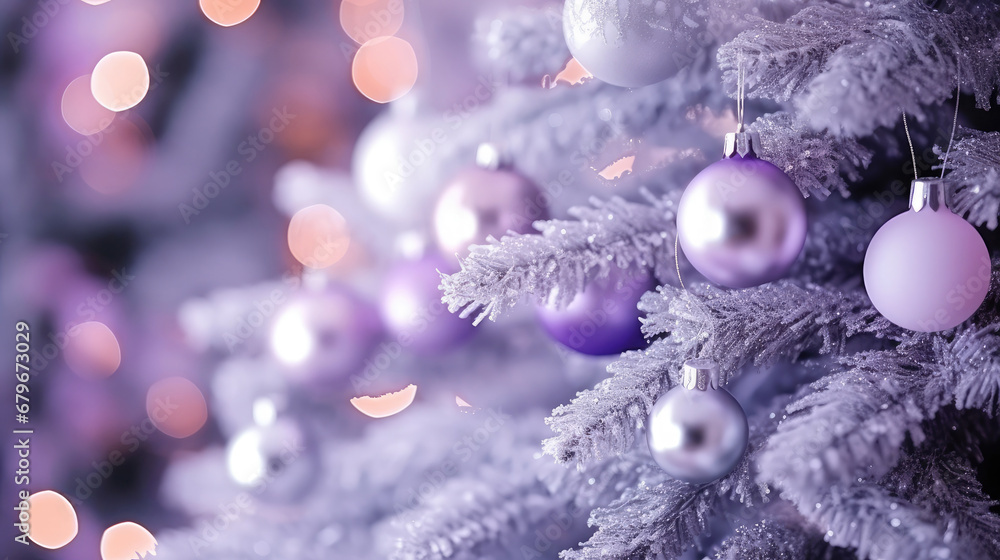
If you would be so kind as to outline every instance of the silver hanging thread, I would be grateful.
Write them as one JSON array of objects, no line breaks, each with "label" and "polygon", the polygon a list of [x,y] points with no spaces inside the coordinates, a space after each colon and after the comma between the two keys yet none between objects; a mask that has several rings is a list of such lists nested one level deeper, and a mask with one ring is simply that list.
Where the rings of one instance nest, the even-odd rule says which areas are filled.
[{"label": "silver hanging thread", "polygon": [[674,246],[675,252],[674,256],[676,273],[681,287],[684,290],[686,290],[681,274],[679,263],[679,252],[678,248],[679,244],[679,237],[675,231],[675,242]]},{"label": "silver hanging thread", "polygon": [[957,122],[960,102],[961,84],[961,59],[959,59],[957,64],[958,82],[955,96],[956,100],[952,127],[949,141],[943,161],[941,172],[941,178],[944,178],[950,153],[957,127]]},{"label": "silver hanging thread", "polygon": [[904,127],[905,134],[907,139],[910,151],[913,164],[915,180],[919,179],[919,175],[917,165],[913,143],[909,133],[906,115],[905,111],[902,111],[902,120]]}]

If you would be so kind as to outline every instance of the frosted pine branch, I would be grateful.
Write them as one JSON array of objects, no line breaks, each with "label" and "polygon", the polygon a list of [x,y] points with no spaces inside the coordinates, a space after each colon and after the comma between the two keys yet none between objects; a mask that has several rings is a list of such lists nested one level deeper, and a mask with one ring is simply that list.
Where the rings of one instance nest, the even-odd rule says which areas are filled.
[{"label": "frosted pine branch", "polygon": [[897,464],[908,439],[919,446],[925,439],[922,423],[934,417],[943,406],[953,404],[959,408],[974,408],[993,414],[997,411],[1000,358],[996,353],[1000,340],[993,329],[967,327],[950,341],[941,336],[917,335],[893,350],[863,352],[844,359],[845,368],[813,383],[813,391],[788,406],[789,417],[770,441],[758,464],[764,478],[782,489],[783,495],[797,501],[809,501],[817,489],[851,482],[858,478],[881,477]]},{"label": "frosted pine branch", "polygon": [[488,245],[474,246],[469,256],[463,260],[461,271],[443,278],[444,301],[452,313],[461,310],[463,318],[478,310],[477,324],[485,317],[495,320],[502,312],[516,304],[524,295],[533,294],[539,302],[555,291],[558,295],[557,304],[565,304],[591,280],[608,275],[612,263],[624,268],[653,269],[657,277],[667,277],[673,261],[674,197],[656,199],[647,194],[648,204],[631,203],[617,197],[605,202],[593,201],[593,207],[577,207],[570,212],[576,220],[554,220],[535,222],[542,235],[508,235],[499,241],[491,239]]},{"label": "frosted pine branch", "polygon": [[788,276],[814,283],[828,283],[846,286],[853,285],[861,271],[867,245],[880,223],[876,220],[868,219],[868,214],[860,202],[853,199],[842,199],[838,197],[823,202],[824,211],[815,216],[810,216],[809,229],[804,248]]},{"label": "frosted pine branch", "polygon": [[[398,560],[461,558],[508,557],[539,558],[551,556],[557,545],[567,546],[573,537],[582,538],[583,521],[593,507],[606,504],[619,495],[624,488],[634,485],[640,472],[637,465],[644,464],[648,458],[636,454],[600,464],[587,471],[567,470],[538,455],[536,440],[527,441],[475,470],[442,484],[418,509],[401,514],[395,523],[405,527],[405,534],[399,541],[392,557]],[[542,526],[549,542],[539,542],[534,530]]]},{"label": "frosted pine branch", "polygon": [[954,539],[961,544],[959,550],[962,558],[1000,558],[1000,518],[990,510],[999,504],[985,494],[977,477],[976,468],[966,458],[954,453],[943,453],[935,450],[925,454],[912,455],[886,477],[884,484],[916,505],[933,512],[949,521],[947,528],[955,533]]},{"label": "frosted pine branch", "polygon": [[[951,149],[948,161],[948,168],[950,172],[947,176],[953,189],[950,200],[951,207],[955,212],[965,216],[973,224],[993,230],[997,228],[1000,211],[1000,153],[1000,132],[984,132],[962,128]],[[943,159],[947,147],[934,146],[934,152]]]},{"label": "frosted pine branch", "polygon": [[866,482],[856,483],[843,487],[835,487],[817,502],[799,505],[803,515],[827,531],[828,542],[836,546],[854,548],[858,558],[874,560],[926,560],[957,557],[956,551],[950,547],[943,531],[936,523],[936,516],[896,496],[874,483]]},{"label": "frosted pine branch", "polygon": [[648,313],[642,329],[650,336],[668,333],[666,337],[655,341],[644,351],[628,352],[607,368],[611,375],[593,389],[578,393],[571,403],[556,408],[547,422],[557,434],[544,442],[544,450],[559,461],[583,463],[628,449],[633,442],[635,428],[643,422],[656,399],[672,386],[684,360],[695,356],[712,357],[728,375],[734,374],[745,364],[770,365],[781,359],[795,360],[805,352],[842,352],[848,339],[862,333],[895,335],[898,331],[871,309],[864,294],[840,292],[813,285],[801,285],[791,281],[780,282],[746,290],[721,290],[705,286],[694,286],[688,292],[666,285],[644,297],[639,307]]},{"label": "frosted pine branch", "polygon": [[697,344],[698,357],[712,357],[722,370],[732,375],[745,364],[752,363],[758,366],[772,365],[780,359],[796,360],[805,352],[840,353],[849,338],[860,333],[899,336],[899,331],[870,307],[866,296],[859,292],[844,292],[817,285],[783,280],[754,288],[742,290],[723,290],[707,285],[697,285],[686,291],[667,286],[655,294],[647,294],[639,306],[648,313],[642,329],[649,335],[669,333],[667,340],[684,345]]},{"label": "frosted pine branch", "polygon": [[[720,498],[711,485],[701,488],[651,473],[650,479],[625,492],[621,498],[607,507],[594,510],[590,522],[600,528],[580,549],[563,551],[559,556],[564,560],[586,560],[640,558],[654,558],[661,553],[675,557],[685,550],[694,539],[703,532],[707,519]],[[649,469],[659,469],[654,464]]]},{"label": "frosted pine branch", "polygon": [[522,9],[509,11],[496,17],[492,15],[477,20],[474,38],[484,59],[492,70],[509,82],[520,83],[531,80],[540,80],[544,74],[556,74],[570,57],[563,35],[561,11],[550,5],[547,9]]},{"label": "frosted pine branch", "polygon": [[716,560],[796,560],[819,557],[825,546],[821,539],[814,533],[802,527],[793,526],[779,521],[765,519],[757,523],[738,527],[731,536],[724,540],[715,555]]},{"label": "frosted pine branch", "polygon": [[871,163],[872,152],[851,138],[837,137],[809,129],[787,112],[776,112],[760,117],[748,127],[761,135],[763,148],[762,157],[775,164],[791,177],[805,196],[813,195],[821,200],[826,199],[833,191],[845,196],[849,195],[848,185],[843,176],[852,182],[860,179],[859,170],[865,168]]},{"label": "frosted pine branch", "polygon": [[798,504],[802,513],[827,531],[827,541],[834,545],[856,549],[857,557],[875,560],[893,560],[904,558],[917,560],[947,558],[970,560],[996,556],[998,548],[997,531],[1000,521],[988,508],[996,503],[984,496],[970,464],[964,459],[952,453],[910,454],[878,484],[871,482],[855,482],[833,487],[816,499]]},{"label": "frosted pine branch", "polygon": [[997,8],[988,2],[974,3],[948,13],[934,12],[917,0],[898,2],[874,2],[866,9],[840,5],[809,6],[783,23],[762,22],[719,49],[719,60],[730,90],[734,91],[740,58],[746,66],[748,95],[783,101],[794,100],[799,116],[817,130],[828,129],[833,133],[855,136],[870,134],[876,127],[895,124],[902,110],[922,117],[924,105],[939,103],[953,95],[960,65],[963,70],[964,83],[975,92],[978,107],[989,109],[992,93],[1000,81],[1000,53],[985,46],[996,42],[1000,30],[987,14],[995,14]]}]

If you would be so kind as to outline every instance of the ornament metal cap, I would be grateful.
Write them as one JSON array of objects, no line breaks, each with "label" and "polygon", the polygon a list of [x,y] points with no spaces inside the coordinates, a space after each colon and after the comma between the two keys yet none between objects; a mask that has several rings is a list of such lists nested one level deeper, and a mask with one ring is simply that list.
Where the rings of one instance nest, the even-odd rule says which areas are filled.
[{"label": "ornament metal cap", "polygon": [[935,212],[943,208],[948,209],[946,181],[940,178],[922,178],[911,181],[910,202],[910,209],[917,212],[927,209]]},{"label": "ornament metal cap", "polygon": [[707,359],[692,359],[685,362],[682,369],[682,385],[689,390],[698,390],[719,389],[725,384],[725,380],[720,374],[718,366],[713,360]]},{"label": "ornament metal cap", "polygon": [[481,168],[493,171],[506,166],[506,163],[503,152],[497,144],[489,143],[483,143],[478,146],[476,156],[476,164]]},{"label": "ornament metal cap", "polygon": [[749,154],[755,157],[759,157],[761,142],[759,134],[755,132],[745,131],[741,126],[739,131],[725,134],[724,152],[723,154],[725,158],[730,158],[737,154],[741,157],[745,157]]}]

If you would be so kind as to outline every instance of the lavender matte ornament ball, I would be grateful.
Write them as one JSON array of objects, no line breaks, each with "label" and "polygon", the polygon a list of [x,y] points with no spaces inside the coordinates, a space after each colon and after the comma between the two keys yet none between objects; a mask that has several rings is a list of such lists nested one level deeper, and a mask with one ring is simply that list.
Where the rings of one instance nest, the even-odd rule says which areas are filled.
[{"label": "lavender matte ornament ball", "polygon": [[548,217],[547,202],[545,196],[532,181],[515,171],[500,165],[498,158],[484,160],[480,149],[480,165],[469,167],[458,173],[441,194],[435,209],[433,219],[435,237],[441,251],[446,254],[457,254],[461,257],[467,256],[469,245],[484,244],[489,235],[499,239],[509,230],[518,233],[532,232],[531,223]]},{"label": "lavender matte ornament ball", "polygon": [[694,268],[713,283],[730,288],[748,288],[776,280],[785,276],[797,258],[805,242],[807,219],[803,196],[792,180],[777,167],[754,155],[760,140],[755,133],[727,134],[725,158],[710,165],[698,174],[687,187],[680,201],[677,212],[677,233],[684,255]]},{"label": "lavender matte ornament ball", "polygon": [[696,484],[711,482],[731,472],[743,457],[748,444],[749,430],[746,414],[733,396],[722,387],[723,380],[715,363],[708,360],[690,360],[684,364],[682,384],[662,395],[653,406],[648,422],[647,441],[652,458],[666,473],[679,480]]},{"label": "lavender matte ornament ball", "polygon": [[575,351],[589,355],[607,355],[618,354],[627,350],[644,348],[646,343],[641,332],[639,318],[642,314],[636,306],[644,293],[655,288],[655,282],[649,273],[623,270],[613,265],[608,277],[593,281],[563,309],[540,305],[537,308],[538,319],[543,329],[555,340]]},{"label": "lavender matte ornament ball", "polygon": [[420,355],[429,355],[452,349],[471,337],[475,329],[470,319],[465,319],[449,312],[441,300],[442,294],[439,288],[441,281],[439,272],[452,272],[454,267],[450,267],[444,259],[438,256],[426,256],[420,259],[400,262],[391,268],[384,282],[380,307],[382,320],[391,337],[409,350]]},{"label": "lavender matte ornament ball", "polygon": [[877,310],[895,324],[914,331],[933,332],[955,327],[970,317],[984,301],[990,284],[991,266],[988,248],[975,228],[948,208],[943,180],[938,179],[919,179],[912,182],[909,210],[891,219],[877,231],[868,248],[864,263],[864,282],[870,299]]}]

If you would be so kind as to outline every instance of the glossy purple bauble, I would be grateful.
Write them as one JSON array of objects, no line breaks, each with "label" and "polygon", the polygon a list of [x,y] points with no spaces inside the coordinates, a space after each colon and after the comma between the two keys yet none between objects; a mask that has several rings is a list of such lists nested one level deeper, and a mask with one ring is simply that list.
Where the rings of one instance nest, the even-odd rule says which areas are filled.
[{"label": "glossy purple bauble", "polygon": [[919,332],[933,332],[952,328],[967,320],[982,304],[990,287],[991,263],[988,250],[982,238],[972,225],[946,208],[935,210],[925,208],[919,211],[909,210],[891,219],[877,231],[866,252],[863,271],[866,290],[875,308],[896,325]]},{"label": "glossy purple bauble", "polygon": [[391,338],[397,342],[405,349],[421,355],[433,354],[453,349],[471,337],[474,331],[471,319],[464,319],[448,311],[446,305],[441,301],[442,293],[439,288],[441,278],[439,272],[452,272],[452,267],[440,256],[426,256],[418,260],[404,261],[397,264],[388,272],[382,291],[380,310],[382,319]]},{"label": "glossy purple bauble", "polygon": [[490,235],[498,239],[509,231],[527,233],[532,231],[532,222],[548,218],[547,200],[545,195],[531,180],[514,171],[502,168],[494,170],[473,166],[458,173],[441,194],[435,209],[433,219],[436,241],[442,253],[464,257],[470,245],[484,244]]},{"label": "glossy purple bauble", "polygon": [[679,242],[685,256],[695,269],[712,282],[730,288],[748,288],[783,278],[800,254],[806,237],[807,221],[804,199],[794,182],[776,166],[749,153],[745,158],[735,155],[709,165],[690,182],[680,201],[677,213],[677,227]]},{"label": "glossy purple bauble", "polygon": [[645,347],[646,343],[640,329],[641,325],[639,319],[642,314],[636,306],[644,293],[656,287],[655,281],[648,273],[622,270],[613,266],[608,277],[595,280],[573,299],[566,308],[560,309],[540,305],[537,309],[538,318],[543,329],[555,340],[575,351],[589,355],[610,355]]}]

